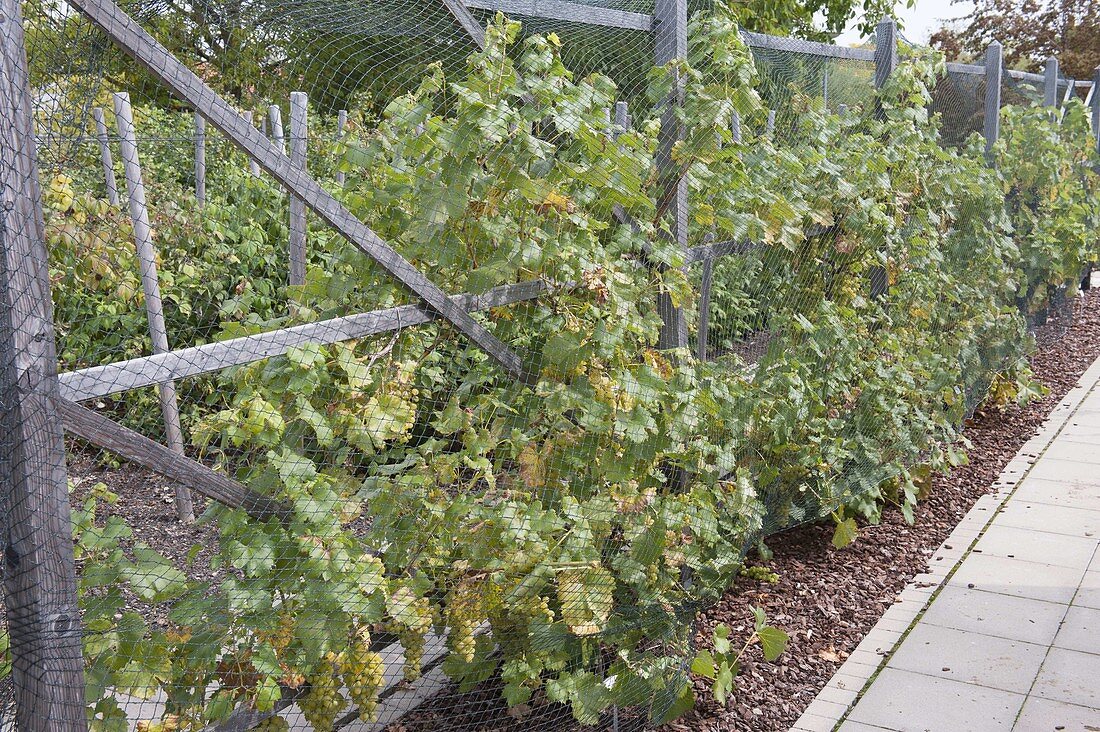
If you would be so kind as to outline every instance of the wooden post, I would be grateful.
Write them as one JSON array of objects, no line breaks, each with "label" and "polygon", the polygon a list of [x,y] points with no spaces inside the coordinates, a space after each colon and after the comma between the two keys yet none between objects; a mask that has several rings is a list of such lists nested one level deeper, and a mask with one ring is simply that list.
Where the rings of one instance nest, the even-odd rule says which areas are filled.
[{"label": "wooden post", "polygon": [[897,65],[897,34],[895,21],[891,18],[883,18],[876,27],[875,68],[874,82],[876,89],[881,89],[887,82]]},{"label": "wooden post", "polygon": [[0,549],[3,555],[3,593],[10,644],[15,707],[14,727],[22,732],[84,732],[86,728],[81,630],[62,427],[56,405],[58,397],[57,362],[50,284],[33,125],[33,110],[19,0],[2,0],[0,7]]},{"label": "wooden post", "polygon": [[838,107],[838,114],[841,118],[847,116],[849,110],[848,105],[844,104],[840,104]]},{"label": "wooden post", "polygon": [[[707,256],[703,261],[703,266],[701,278],[699,306],[699,319],[696,348],[696,357],[700,360],[707,360],[709,348],[709,314],[713,282],[714,256]],[[739,146],[742,142],[741,120],[739,114],[735,109],[731,116],[731,143]],[[713,241],[715,237],[713,231],[709,236]]]},{"label": "wooden post", "polygon": [[269,129],[269,135],[281,152],[286,153],[286,147],[284,139],[284,133],[280,108],[276,105],[270,105],[268,111],[268,116],[267,120]]},{"label": "wooden post", "polygon": [[[250,157],[249,160],[250,172],[253,177],[260,177],[260,168],[258,162],[254,159]],[[253,111],[246,111],[242,113],[244,118],[249,124],[253,124],[254,120],[254,115]]]},{"label": "wooden post", "polygon": [[[670,98],[665,101],[656,157],[657,170],[664,186],[664,197],[671,200],[671,237],[681,248],[686,249],[688,241],[688,190],[686,177],[682,174],[672,156],[673,147],[684,137],[683,125],[678,119],[676,111],[683,103],[683,82],[677,74]],[[661,66],[674,60],[687,58],[687,0],[655,0],[654,14],[655,34],[655,57],[657,65]],[[663,322],[658,341],[658,349],[682,348],[687,346],[687,331],[685,318],[681,308],[675,306],[668,292],[660,292],[658,298],[657,307]]]},{"label": "wooden post", "polygon": [[776,121],[776,110],[770,109],[768,112],[766,126],[766,133],[771,136],[774,133]]},{"label": "wooden post", "polygon": [[[120,138],[120,150],[126,179],[130,214],[141,274],[150,334],[154,353],[168,353],[169,348],[152,237],[129,97],[128,93],[116,93],[113,97],[117,125]],[[165,427],[167,445],[174,452],[182,455],[184,446],[174,381],[166,381],[158,386],[158,394]],[[177,513],[181,522],[190,523],[194,518],[191,494],[187,487],[177,483],[174,487]]]},{"label": "wooden post", "polygon": [[1058,103],[1058,85],[1059,63],[1056,57],[1048,57],[1045,63],[1044,78],[1044,95],[1043,106],[1048,107],[1055,107]]},{"label": "wooden post", "polygon": [[[897,65],[897,33],[895,21],[891,18],[884,18],[876,27],[875,68],[874,81],[876,90],[883,89]],[[887,293],[889,285],[888,273],[885,267],[879,266],[872,266],[868,272],[870,283],[870,294],[873,299],[881,298]],[[876,100],[875,114],[882,118],[883,110],[880,102]]]},{"label": "wooden post", "polygon": [[[292,195],[289,202],[289,225],[290,239],[289,244],[290,266],[289,284],[293,285],[304,285],[306,272],[306,235],[307,225],[304,201]],[[303,92],[292,92],[291,97],[290,143],[292,164],[301,170],[306,171],[308,130],[307,107],[307,95]]]},{"label": "wooden post", "polygon": [[618,101],[615,106],[615,123],[618,129],[616,134],[620,134],[630,129],[628,103],[624,101]]},{"label": "wooden post", "polygon": [[1100,65],[1094,70],[1090,103],[1091,110],[1092,131],[1097,143],[1097,152],[1100,153]]},{"label": "wooden post", "polygon": [[195,132],[195,193],[199,208],[204,207],[206,198],[206,159],[205,155],[206,137],[206,120],[196,112],[194,116]]},{"label": "wooden post", "polygon": [[[337,131],[337,136],[336,138],[338,143],[342,142],[345,135],[348,116],[347,110],[343,109],[338,112]],[[346,174],[341,170],[336,171],[336,181],[339,186],[343,187],[346,183]],[[342,163],[342,159],[338,164]]]},{"label": "wooden post", "polygon": [[100,154],[108,200],[111,205],[117,207],[119,203],[117,187],[113,166],[113,162],[103,108],[95,107],[92,112],[96,127],[96,134],[100,150]]},{"label": "wooden post", "polygon": [[1001,104],[1002,69],[1002,45],[994,40],[987,49],[985,59],[985,80],[984,125],[985,151],[988,157],[999,138],[999,112]]}]

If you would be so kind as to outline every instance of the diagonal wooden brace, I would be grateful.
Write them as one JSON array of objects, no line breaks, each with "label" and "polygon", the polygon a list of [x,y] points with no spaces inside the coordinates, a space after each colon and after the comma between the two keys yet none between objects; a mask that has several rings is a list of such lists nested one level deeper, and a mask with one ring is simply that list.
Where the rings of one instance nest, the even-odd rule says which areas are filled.
[{"label": "diagonal wooden brace", "polygon": [[89,409],[63,398],[56,398],[55,403],[65,431],[190,488],[196,492],[230,507],[242,509],[257,520],[264,521],[274,518],[282,522],[289,522],[292,512],[288,507],[273,499],[257,493],[229,477],[172,450]]},{"label": "diagonal wooden brace", "polygon": [[181,100],[189,104],[212,125],[259,164],[292,194],[304,202],[314,213],[365,253],[427,305],[488,353],[509,375],[526,384],[534,384],[537,377],[526,369],[519,356],[495,337],[365,224],[342,205],[310,175],[294,166],[288,157],[248,122],[235,109],[142,28],[137,22],[110,0],[67,0],[70,5],[86,16],[132,58],[147,69]]}]

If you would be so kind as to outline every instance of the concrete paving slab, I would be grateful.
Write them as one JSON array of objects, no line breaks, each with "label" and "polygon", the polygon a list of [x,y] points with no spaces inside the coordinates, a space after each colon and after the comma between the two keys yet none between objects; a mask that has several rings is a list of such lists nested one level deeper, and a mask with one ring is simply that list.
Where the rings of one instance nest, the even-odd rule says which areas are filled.
[{"label": "concrete paving slab", "polygon": [[1014,727],[1014,732],[1100,732],[1100,710],[1048,700],[1031,696],[1025,703],[1021,713]]},{"label": "concrete paving slab", "polygon": [[1058,701],[1096,708],[1100,708],[1100,655],[1058,648],[1051,648],[1030,695]]},{"label": "concrete paving slab", "polygon": [[979,590],[1064,604],[1070,602],[1085,571],[982,554],[971,554],[963,562],[948,582],[949,586]]},{"label": "concrete paving slab", "polygon": [[1081,606],[1071,606],[1068,611],[1056,636],[1053,645],[1059,648],[1074,650],[1094,654],[1100,654],[1100,610]]},{"label": "concrete paving slab", "polygon": [[1100,572],[1094,571],[1088,571],[1084,576],[1076,594],[1072,602],[1073,605],[1091,608],[1096,608],[1100,609]]},{"label": "concrete paving slab", "polygon": [[910,633],[894,653],[887,666],[966,683],[1024,694],[1029,690],[1039,671],[1047,651],[1047,646],[1032,644],[927,624],[921,621]]},{"label": "concrete paving slab", "polygon": [[861,723],[848,721],[848,722],[843,723],[839,729],[839,732],[882,732],[888,728],[879,727]]},{"label": "concrete paving slab", "polygon": [[1100,511],[1100,487],[1092,484],[1072,481],[1048,481],[1028,477],[1020,485],[1013,496],[1016,500]]},{"label": "concrete paving slab", "polygon": [[849,715],[849,720],[902,732],[961,732],[965,730],[980,730],[987,732],[1010,730],[1025,698],[1023,695],[887,667],[881,672]]},{"label": "concrete paving slab", "polygon": [[1066,610],[1064,605],[1026,598],[1016,597],[957,586],[947,586],[940,594],[922,617],[921,622],[939,626],[980,633],[986,635],[1031,643],[1050,645],[1057,633]]},{"label": "concrete paving slab", "polygon": [[1030,477],[1047,480],[1062,481],[1076,481],[1100,483],[1100,466],[1092,463],[1053,459],[1043,457],[1033,466],[1029,474]]},{"label": "concrete paving slab", "polygon": [[1010,499],[998,518],[999,525],[1015,527],[1088,538],[1100,537],[1100,511],[1015,500]]},{"label": "concrete paving slab", "polygon": [[1052,459],[1063,460],[1096,464],[1100,464],[1100,451],[1095,443],[1069,440],[1061,441],[1057,440],[1043,453],[1042,460]]},{"label": "concrete paving slab", "polygon": [[1069,536],[1004,525],[994,523],[986,532],[974,547],[983,554],[1023,560],[1036,563],[1083,569],[1088,567],[1100,542],[1098,538]]}]

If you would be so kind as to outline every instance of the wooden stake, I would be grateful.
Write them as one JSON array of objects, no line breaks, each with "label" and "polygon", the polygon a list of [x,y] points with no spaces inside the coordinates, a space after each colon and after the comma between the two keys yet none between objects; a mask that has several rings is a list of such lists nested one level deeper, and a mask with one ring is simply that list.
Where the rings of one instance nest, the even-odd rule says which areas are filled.
[{"label": "wooden stake", "polygon": [[96,106],[93,110],[93,116],[96,127],[96,134],[100,150],[100,154],[108,200],[111,205],[115,207],[119,205],[118,191],[113,166],[113,161],[103,109]]},{"label": "wooden stake", "polygon": [[[304,201],[292,195],[289,202],[289,246],[290,266],[289,283],[293,286],[304,284],[306,272],[306,237],[307,225]],[[307,95],[303,92],[292,92],[291,97],[290,143],[292,164],[304,172],[307,168],[307,142],[308,136],[307,105]]]},{"label": "wooden stake", "polygon": [[[683,105],[684,88],[682,79],[676,77],[674,81],[673,90],[664,105],[656,158],[657,170],[665,188],[664,197],[671,200],[671,239],[685,250],[688,242],[688,192],[686,176],[682,175],[672,155],[674,146],[684,138],[683,124],[678,120],[677,109]],[[656,64],[663,65],[675,60],[687,58],[687,0],[656,0],[654,8]],[[658,348],[663,350],[687,347],[688,342],[686,321],[682,309],[676,306],[667,292],[659,292],[657,299],[657,308],[663,322],[658,341]]]},{"label": "wooden stake", "polygon": [[[342,142],[345,135],[348,116],[347,110],[340,110],[338,114],[337,129],[337,135],[336,139],[338,143]],[[346,184],[346,174],[341,170],[336,171],[336,180],[338,185],[342,187]],[[342,164],[342,155],[338,165]]]},{"label": "wooden stake", "polygon": [[281,109],[276,105],[270,105],[268,111],[268,119],[269,133],[272,140],[282,153],[286,154],[286,147],[284,139],[284,131],[281,116]]},{"label": "wooden stake", "polygon": [[[120,150],[126,179],[130,214],[141,274],[150,334],[154,353],[166,353],[169,349],[154,249],[129,95],[125,93],[117,93],[113,95],[114,107],[120,140]],[[184,446],[174,381],[166,381],[158,386],[158,394],[165,425],[166,442],[173,452],[182,455]],[[177,515],[182,522],[191,523],[194,518],[191,494],[186,486],[176,483],[174,487]]]},{"label": "wooden stake", "polygon": [[206,121],[196,112],[194,116],[195,132],[195,192],[197,201],[200,208],[204,207],[206,199],[206,160],[205,155],[206,133]]},{"label": "wooden stake", "polygon": [[33,109],[19,0],[2,0],[0,7],[0,548],[3,554],[3,596],[12,662],[15,708],[14,725],[21,732],[83,732],[87,729],[80,615],[65,462],[64,438],[55,404],[58,395],[57,362],[49,274],[33,124]]},{"label": "wooden stake", "polygon": [[[250,157],[249,160],[250,172],[253,177],[260,177],[260,167],[257,161]],[[253,111],[245,111],[243,114],[244,119],[250,124],[254,124],[254,115]]]},{"label": "wooden stake", "polygon": [[990,155],[999,137],[999,112],[1001,104],[1002,70],[1002,45],[994,40],[987,49],[985,59],[985,93],[984,126],[985,148],[986,156]]}]

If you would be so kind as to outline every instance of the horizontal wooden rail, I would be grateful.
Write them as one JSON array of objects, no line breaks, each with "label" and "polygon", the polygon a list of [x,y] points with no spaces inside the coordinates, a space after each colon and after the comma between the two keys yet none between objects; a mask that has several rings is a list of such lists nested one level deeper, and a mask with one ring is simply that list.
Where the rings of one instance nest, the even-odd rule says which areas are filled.
[{"label": "horizontal wooden rail", "polygon": [[631,30],[651,31],[653,23],[652,15],[625,11],[564,0],[466,0],[465,5],[470,8],[492,11],[499,11],[509,15],[522,15],[546,19],[572,22]]},{"label": "horizontal wooden rail", "polygon": [[56,403],[65,431],[185,486],[205,496],[230,507],[242,509],[257,520],[264,521],[273,518],[283,521],[288,521],[291,513],[288,508],[277,501],[259,494],[235,480],[121,425],[109,418],[62,397]]},{"label": "horizontal wooden rail", "polygon": [[742,31],[742,36],[750,47],[781,51],[833,58],[865,61],[874,63],[875,53],[873,49],[857,48],[840,46],[794,38],[774,36],[746,31]]},{"label": "horizontal wooden rail", "polygon": [[[336,318],[172,351],[64,373],[59,376],[61,397],[74,401],[81,401],[214,371],[284,354],[290,349],[311,343],[324,345],[393,331],[433,321],[440,315],[418,303]],[[550,287],[541,280],[496,287],[480,295],[466,293],[450,298],[460,307],[470,312],[534,299]]]}]

